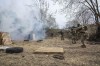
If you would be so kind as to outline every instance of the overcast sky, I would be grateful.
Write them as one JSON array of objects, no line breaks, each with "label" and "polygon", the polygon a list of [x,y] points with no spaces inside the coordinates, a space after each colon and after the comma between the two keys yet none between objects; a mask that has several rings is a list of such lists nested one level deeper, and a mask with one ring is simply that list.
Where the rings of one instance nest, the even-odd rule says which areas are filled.
[{"label": "overcast sky", "polygon": [[[26,14],[27,10],[24,8],[27,7],[26,5],[30,5],[30,4],[33,4],[33,0],[0,0],[0,10],[2,10],[2,9],[10,10],[10,9],[14,11],[16,11],[18,17],[19,16],[20,18],[26,18],[24,16],[26,16],[27,14]],[[57,3],[56,4],[51,1],[51,0],[47,0],[49,4],[49,13],[53,13],[53,16],[56,18],[56,21],[60,28],[62,28],[65,25],[66,19],[65,19],[65,15],[60,13],[60,10],[61,10],[62,6],[60,6]],[[34,2],[36,1],[34,0]],[[25,5],[25,4],[27,4]],[[17,10],[17,11],[16,10]]]},{"label": "overcast sky", "polygon": [[[21,18],[25,18],[25,17],[27,14],[27,10],[29,10],[29,7],[25,6],[27,5],[31,5],[35,2],[39,0],[0,0],[0,11],[3,9],[10,10],[10,9],[16,12],[17,13],[17,17],[18,16]],[[61,9],[64,8],[60,5],[57,4],[59,3],[55,3],[51,0],[46,0],[49,4],[49,13],[52,13],[53,15],[56,19],[56,21],[60,28],[63,28],[68,20],[72,18],[68,17],[71,15],[68,13],[72,13],[70,12],[71,11],[67,12],[67,14],[66,18],[64,13],[61,13]],[[27,17],[26,16],[26,18],[27,18]]]},{"label": "overcast sky", "polygon": [[65,18],[65,14],[61,13],[61,9],[64,8],[60,5],[57,4],[59,3],[54,3],[53,1],[49,0],[47,0],[50,6],[49,7],[49,13],[52,13],[53,15],[56,19],[57,25],[58,23],[59,28],[63,28],[65,25],[67,21],[67,18]]},{"label": "overcast sky", "polygon": [[[67,8],[67,12],[66,13],[67,13],[67,15],[64,14],[64,13],[61,13],[61,11],[60,11],[62,9],[62,6],[57,4],[57,3],[55,4],[51,2],[50,2],[50,0],[49,1],[50,2],[51,9],[49,9],[55,13],[56,16],[55,17],[56,17],[56,20],[60,28],[62,28],[65,27],[66,24],[69,21],[73,19],[74,19],[75,14],[73,14],[73,10],[74,10],[74,12],[77,12],[80,9],[78,7],[76,8],[76,6],[74,5],[73,8],[71,8],[72,10],[69,9],[69,12]],[[100,0],[98,0],[98,3],[100,7]],[[54,12],[57,10],[57,13]],[[67,16],[65,17],[65,16]],[[75,10],[74,9],[75,9]]]}]

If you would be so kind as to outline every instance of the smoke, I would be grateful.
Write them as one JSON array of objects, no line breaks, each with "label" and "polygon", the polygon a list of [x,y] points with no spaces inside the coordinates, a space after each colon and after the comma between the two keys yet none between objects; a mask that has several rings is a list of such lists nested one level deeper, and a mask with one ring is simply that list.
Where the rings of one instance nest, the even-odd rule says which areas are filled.
[{"label": "smoke", "polygon": [[[38,1],[32,0],[19,0],[21,1],[17,0],[0,0],[0,31],[5,32],[9,32],[11,36],[11,39],[14,40],[25,40],[27,39],[34,40],[32,39],[37,40],[44,39],[45,37],[45,32],[44,28],[45,28],[43,23],[41,19],[40,9],[39,8]],[[35,5],[33,6],[30,5]]]}]

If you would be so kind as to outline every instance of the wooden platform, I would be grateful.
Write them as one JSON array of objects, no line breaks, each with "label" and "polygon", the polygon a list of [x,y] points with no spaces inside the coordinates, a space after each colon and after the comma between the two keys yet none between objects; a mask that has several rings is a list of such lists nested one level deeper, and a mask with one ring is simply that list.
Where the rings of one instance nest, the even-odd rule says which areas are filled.
[{"label": "wooden platform", "polygon": [[53,54],[58,53],[63,54],[64,52],[63,48],[55,47],[40,47],[34,51],[34,53],[39,54]]}]

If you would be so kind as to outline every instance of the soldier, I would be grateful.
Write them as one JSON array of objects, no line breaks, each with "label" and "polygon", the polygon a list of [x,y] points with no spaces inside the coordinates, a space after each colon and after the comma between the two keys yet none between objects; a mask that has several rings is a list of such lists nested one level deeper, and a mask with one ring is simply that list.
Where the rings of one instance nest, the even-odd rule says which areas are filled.
[{"label": "soldier", "polygon": [[54,37],[54,34],[52,33],[50,33],[50,37],[54,38],[52,37]]},{"label": "soldier", "polygon": [[64,32],[62,30],[59,32],[57,33],[60,33],[61,36],[61,40],[64,40]]},{"label": "soldier", "polygon": [[85,41],[87,37],[87,32],[86,34],[87,27],[85,26],[83,26],[81,32],[80,30],[81,36],[81,41],[82,45],[81,46],[82,48],[86,48],[86,44],[85,46],[84,42]]},{"label": "soldier", "polygon": [[72,27],[71,31],[72,43],[75,44],[76,44],[76,32]]}]

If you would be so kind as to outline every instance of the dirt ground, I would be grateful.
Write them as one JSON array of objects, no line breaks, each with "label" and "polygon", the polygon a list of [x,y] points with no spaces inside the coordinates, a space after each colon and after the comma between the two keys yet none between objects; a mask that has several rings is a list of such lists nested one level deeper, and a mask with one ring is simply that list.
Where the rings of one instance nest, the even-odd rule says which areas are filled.
[{"label": "dirt ground", "polygon": [[[100,45],[98,44],[93,45],[89,44],[86,44],[87,48],[83,48],[79,47],[81,46],[81,43],[79,42],[76,43],[78,44],[71,44],[70,40],[66,39],[63,41],[60,40],[60,38],[52,38],[48,39],[43,40],[45,41],[39,42],[33,42],[35,41],[31,42],[33,41],[27,42],[16,42],[15,44],[11,44],[7,46],[17,46],[22,47],[24,48],[24,52],[20,53],[9,54],[1,52],[0,53],[0,66],[100,66]],[[64,48],[64,52],[65,52],[63,55],[65,59],[61,60],[60,59],[52,58],[54,57],[52,56],[56,54],[36,54],[33,53],[35,49],[36,49],[40,46],[45,47],[60,47]]]}]

